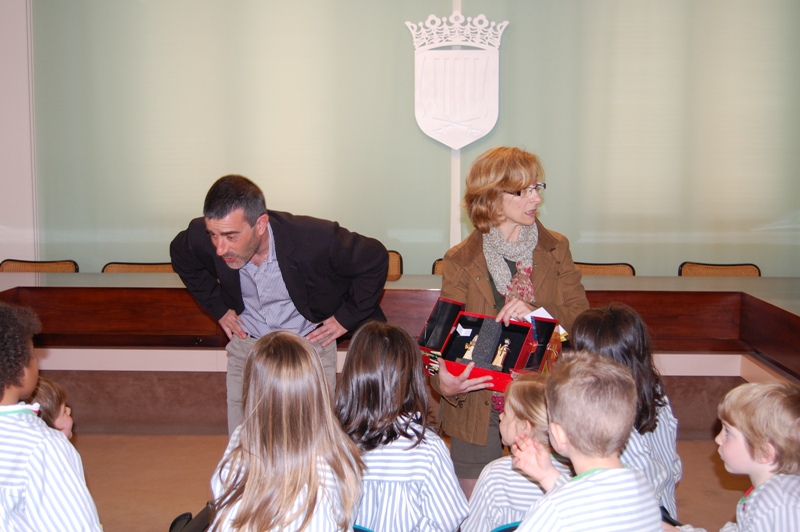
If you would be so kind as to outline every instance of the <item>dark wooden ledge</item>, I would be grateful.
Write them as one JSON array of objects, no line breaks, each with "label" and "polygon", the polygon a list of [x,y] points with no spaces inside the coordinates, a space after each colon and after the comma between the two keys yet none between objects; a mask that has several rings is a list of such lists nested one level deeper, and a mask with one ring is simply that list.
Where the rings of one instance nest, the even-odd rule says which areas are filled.
[{"label": "dark wooden ledge", "polygon": [[[34,308],[43,322],[43,332],[34,339],[37,347],[197,348],[223,348],[227,342],[226,336],[214,319],[204,313],[184,288],[20,286],[0,292],[0,300]],[[751,295],[737,291],[603,290],[587,290],[591,307],[601,306],[614,301],[625,302],[642,314],[652,333],[655,350],[691,353],[751,353],[796,378],[800,378],[800,316]],[[387,288],[382,298],[381,305],[389,320],[403,327],[415,336],[420,332],[439,293],[437,289]],[[346,338],[340,345],[340,349],[347,345]]]}]

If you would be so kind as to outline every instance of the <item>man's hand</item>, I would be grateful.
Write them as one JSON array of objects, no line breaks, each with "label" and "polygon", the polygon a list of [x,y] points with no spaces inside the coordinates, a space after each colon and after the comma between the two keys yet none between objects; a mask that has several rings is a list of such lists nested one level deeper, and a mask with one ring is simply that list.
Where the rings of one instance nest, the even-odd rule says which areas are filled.
[{"label": "man's hand", "polygon": [[444,359],[439,359],[439,385],[441,396],[451,396],[487,388],[490,384],[492,377],[488,375],[472,379],[468,378],[474,366],[474,362],[470,362],[464,371],[459,375],[455,376],[448,371]]},{"label": "man's hand", "polygon": [[219,319],[219,323],[229,339],[230,341],[233,337],[233,334],[243,339],[247,337],[248,335],[242,327],[239,317],[233,309],[229,309],[223,317]]},{"label": "man's hand", "polygon": [[550,451],[548,447],[540,442],[532,439],[527,434],[518,434],[511,449],[512,457],[512,464],[515,468],[520,470],[539,483],[545,492],[551,491],[561,473],[554,467],[550,458]]},{"label": "man's hand", "polygon": [[306,336],[307,340],[313,343],[319,343],[324,347],[328,345],[347,332],[345,328],[339,324],[335,317],[331,316],[331,317],[321,322],[321,325]]}]

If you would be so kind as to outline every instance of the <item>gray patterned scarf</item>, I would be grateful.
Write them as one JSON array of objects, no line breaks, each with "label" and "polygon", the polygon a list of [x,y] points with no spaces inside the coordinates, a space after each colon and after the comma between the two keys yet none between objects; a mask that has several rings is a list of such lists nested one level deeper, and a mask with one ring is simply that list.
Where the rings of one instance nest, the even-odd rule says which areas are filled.
[{"label": "gray patterned scarf", "polygon": [[[516,298],[531,304],[534,300],[534,292],[530,277],[533,265],[533,252],[538,242],[538,227],[535,223],[530,226],[523,226],[516,241],[510,242],[504,238],[497,227],[492,227],[488,233],[483,234],[483,251],[489,270],[498,292],[506,297],[506,301]],[[516,262],[518,272],[512,277],[511,272],[505,259]]]}]

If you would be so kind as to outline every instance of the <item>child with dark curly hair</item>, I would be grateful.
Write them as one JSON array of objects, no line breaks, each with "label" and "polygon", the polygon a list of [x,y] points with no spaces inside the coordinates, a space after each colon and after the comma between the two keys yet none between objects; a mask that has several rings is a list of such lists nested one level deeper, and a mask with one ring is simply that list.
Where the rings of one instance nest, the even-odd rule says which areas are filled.
[{"label": "child with dark curly hair", "polygon": [[13,530],[102,530],[95,505],[86,485],[80,456],[62,433],[49,427],[37,414],[39,405],[25,403],[35,389],[38,379],[38,362],[33,350],[33,336],[41,330],[41,324],[34,310],[0,303],[0,471],[0,522],[6,528]]}]

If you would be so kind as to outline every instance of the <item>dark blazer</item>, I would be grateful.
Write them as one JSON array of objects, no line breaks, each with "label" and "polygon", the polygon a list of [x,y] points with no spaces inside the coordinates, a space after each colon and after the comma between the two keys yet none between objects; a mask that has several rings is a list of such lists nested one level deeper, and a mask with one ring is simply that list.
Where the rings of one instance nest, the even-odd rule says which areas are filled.
[{"label": "dark blazer", "polygon": [[[378,240],[347,231],[336,222],[268,210],[269,222],[272,229],[277,259],[286,287],[297,310],[307,319],[313,322],[320,322],[332,316],[345,328],[352,331],[368,319],[387,320],[378,304],[383,291],[388,269],[388,252]],[[244,308],[238,270],[230,268],[217,254],[205,227],[205,220],[201,217],[191,221],[187,229],[179,233],[170,245],[170,253],[173,267],[197,302],[218,321],[231,308],[240,315]]]}]

